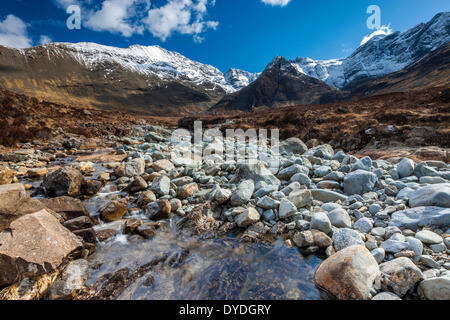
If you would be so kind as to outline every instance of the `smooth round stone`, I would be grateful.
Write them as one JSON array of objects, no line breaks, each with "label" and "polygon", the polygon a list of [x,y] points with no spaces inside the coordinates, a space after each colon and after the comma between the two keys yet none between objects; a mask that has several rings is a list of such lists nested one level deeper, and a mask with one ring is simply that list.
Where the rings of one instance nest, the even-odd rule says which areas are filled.
[{"label": "smooth round stone", "polygon": [[419,178],[419,183],[422,184],[436,184],[445,183],[447,182],[444,178],[436,176],[434,177],[426,176]]},{"label": "smooth round stone", "polygon": [[408,177],[412,175],[414,172],[415,166],[414,161],[410,160],[412,159],[404,158],[398,163],[397,167],[397,171],[400,178]]},{"label": "smooth round stone", "polygon": [[399,233],[396,233],[394,234],[388,239],[392,240],[404,242],[406,241],[404,235]]},{"label": "smooth round stone", "polygon": [[365,217],[360,219],[356,222],[355,221],[354,227],[363,233],[368,233],[372,230],[373,226],[372,221],[369,219]]},{"label": "smooth round stone", "polygon": [[384,237],[385,233],[386,233],[385,228],[381,227],[376,227],[371,230],[371,234],[375,236],[382,237]]},{"label": "smooth round stone", "polygon": [[377,248],[373,250],[372,249],[371,253],[379,265],[383,260],[384,260],[386,252],[385,251],[383,248]]},{"label": "smooth round stone", "polygon": [[336,209],[342,208],[341,207],[340,205],[336,203],[330,202],[331,203],[326,203],[322,205],[321,209],[327,212],[330,212]]},{"label": "smooth round stone", "polygon": [[311,229],[315,229],[323,232],[327,235],[331,230],[331,224],[330,220],[325,212],[318,212],[313,215],[313,216],[311,220]]},{"label": "smooth round stone", "polygon": [[393,293],[389,292],[382,292],[378,294],[371,300],[387,301],[392,300],[402,300],[400,297]]},{"label": "smooth round stone", "polygon": [[443,242],[443,240],[441,236],[431,231],[427,230],[422,230],[424,231],[417,232],[415,236],[415,237],[421,241],[426,244],[438,244]]},{"label": "smooth round stone", "polygon": [[406,237],[405,239],[407,243],[408,242],[410,249],[411,250],[415,253],[415,256],[419,256],[422,255],[423,251],[423,245],[421,241],[413,237]]},{"label": "smooth round stone", "polygon": [[379,204],[375,203],[376,204],[372,204],[369,208],[369,212],[371,215],[375,215],[376,214],[381,210],[381,206]]},{"label": "smooth round stone", "polygon": [[349,207],[350,210],[360,209],[363,205],[364,204],[360,202],[356,202],[351,205]]},{"label": "smooth round stone", "polygon": [[394,253],[394,254],[404,250],[409,249],[409,244],[406,242],[399,241],[393,240],[385,240],[381,245],[381,246],[386,252],[390,253]]},{"label": "smooth round stone", "polygon": [[352,224],[351,219],[347,212],[343,209],[336,209],[328,213],[328,217],[331,222],[332,225],[339,228],[350,228]]},{"label": "smooth round stone", "polygon": [[429,246],[432,251],[436,253],[444,252],[446,249],[446,245],[445,247],[444,243],[440,243],[438,244],[434,244]]},{"label": "smooth round stone", "polygon": [[444,239],[444,244],[446,245],[447,249],[450,249],[450,237],[448,237]]},{"label": "smooth round stone", "polygon": [[431,268],[440,269],[440,264],[434,260],[431,256],[427,255],[423,255],[421,256],[420,257],[420,262],[426,266],[430,267]]},{"label": "smooth round stone", "polygon": [[327,175],[332,172],[331,168],[327,166],[321,166],[316,169],[315,168],[314,174],[318,177],[323,177]]}]

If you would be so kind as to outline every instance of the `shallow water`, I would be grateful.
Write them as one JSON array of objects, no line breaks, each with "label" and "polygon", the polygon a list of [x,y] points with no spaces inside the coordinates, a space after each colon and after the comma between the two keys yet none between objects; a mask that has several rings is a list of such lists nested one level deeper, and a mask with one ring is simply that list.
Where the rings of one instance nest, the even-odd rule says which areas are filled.
[{"label": "shallow water", "polygon": [[164,230],[151,240],[130,242],[125,235],[120,235],[109,241],[98,246],[97,251],[90,259],[92,268],[88,284],[93,284],[103,275],[127,268],[134,270],[160,257],[165,257],[150,270],[129,285],[117,299],[122,300],[173,300],[250,299],[254,300],[303,299],[314,300],[321,299],[321,295],[313,282],[314,271],[322,260],[316,256],[303,257],[296,248],[288,248],[280,241],[271,246],[267,245],[243,243],[234,238],[218,239],[207,239],[186,236]]}]

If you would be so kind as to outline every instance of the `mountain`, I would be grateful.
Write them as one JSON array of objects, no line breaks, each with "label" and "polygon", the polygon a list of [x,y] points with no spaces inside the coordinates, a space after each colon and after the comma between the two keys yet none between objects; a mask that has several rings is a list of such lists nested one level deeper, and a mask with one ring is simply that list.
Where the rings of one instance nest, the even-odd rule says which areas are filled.
[{"label": "mountain", "polygon": [[371,95],[382,94],[405,91],[411,89],[423,89],[431,87],[442,87],[447,86],[450,82],[450,41],[448,43],[433,51],[416,62],[397,72],[375,79],[368,79],[353,83],[352,86],[347,87],[351,92],[350,96],[353,98],[360,98]]},{"label": "mountain", "polygon": [[267,67],[258,79],[246,87],[239,91],[226,96],[215,105],[211,110],[235,110],[250,111],[257,107],[265,107],[274,108],[291,104],[308,104],[334,102],[341,98],[341,94],[338,90],[315,78],[310,77],[299,71],[296,65],[282,57],[276,57]]},{"label": "mountain", "polygon": [[348,57],[344,59],[320,60],[314,60],[310,58],[298,58],[290,62],[297,66],[298,70],[307,75],[323,81],[330,85],[341,89],[352,84],[353,82],[368,78],[380,77],[400,70],[425,56],[425,55],[438,48],[450,41],[450,12],[443,12],[436,15],[427,23],[422,23],[402,33],[396,32],[387,36],[376,36],[360,47],[352,54]]},{"label": "mountain", "polygon": [[144,112],[156,115],[166,115],[201,111],[211,106],[226,94],[234,92],[253,79],[252,74],[241,71],[231,72],[227,77],[217,68],[191,60],[176,52],[172,52],[157,46],[148,47],[135,45],[125,49],[105,46],[92,43],[54,43],[27,49],[19,50],[0,47],[0,86],[21,93],[55,102],[69,104],[93,105],[102,108]]},{"label": "mountain", "polygon": [[225,78],[228,84],[230,84],[234,89],[239,90],[247,86],[256,80],[261,74],[262,73],[252,73],[245,71],[237,69],[229,69],[225,74]]}]

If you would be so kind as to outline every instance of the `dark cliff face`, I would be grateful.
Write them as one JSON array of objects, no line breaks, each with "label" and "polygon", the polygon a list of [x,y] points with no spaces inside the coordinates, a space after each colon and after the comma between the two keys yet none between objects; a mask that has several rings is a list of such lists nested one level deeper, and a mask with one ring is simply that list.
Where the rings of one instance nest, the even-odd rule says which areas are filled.
[{"label": "dark cliff face", "polygon": [[276,108],[282,106],[293,104],[311,104],[333,102],[339,100],[342,96],[338,90],[329,86],[320,80],[307,76],[297,70],[295,66],[282,57],[277,57],[270,63],[258,79],[248,86],[237,92],[226,96],[213,107],[212,110],[235,110],[250,111],[254,108],[261,107]]}]

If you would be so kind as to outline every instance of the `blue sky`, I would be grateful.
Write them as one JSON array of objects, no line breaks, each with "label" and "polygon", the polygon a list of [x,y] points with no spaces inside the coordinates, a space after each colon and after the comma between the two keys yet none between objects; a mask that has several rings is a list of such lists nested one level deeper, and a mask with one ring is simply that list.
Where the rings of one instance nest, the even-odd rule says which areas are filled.
[{"label": "blue sky", "polygon": [[[40,0],[3,0],[0,10],[0,44],[21,47],[37,45],[41,42],[79,42],[86,41],[127,48],[131,44],[159,45],[169,50],[177,51],[191,59],[214,65],[224,72],[231,67],[256,72],[262,71],[274,57],[280,55],[290,58],[301,56],[322,59],[345,57],[360,45],[362,39],[374,31],[367,28],[366,22],[370,15],[365,12],[369,5],[378,5],[381,10],[381,23],[394,31],[404,31],[419,23],[429,21],[437,12],[450,11],[450,0],[385,0],[381,1],[369,0],[312,1],[308,0]],[[81,30],[69,30],[65,24],[69,16],[65,11],[70,4],[78,4],[81,9],[82,25]]]}]

